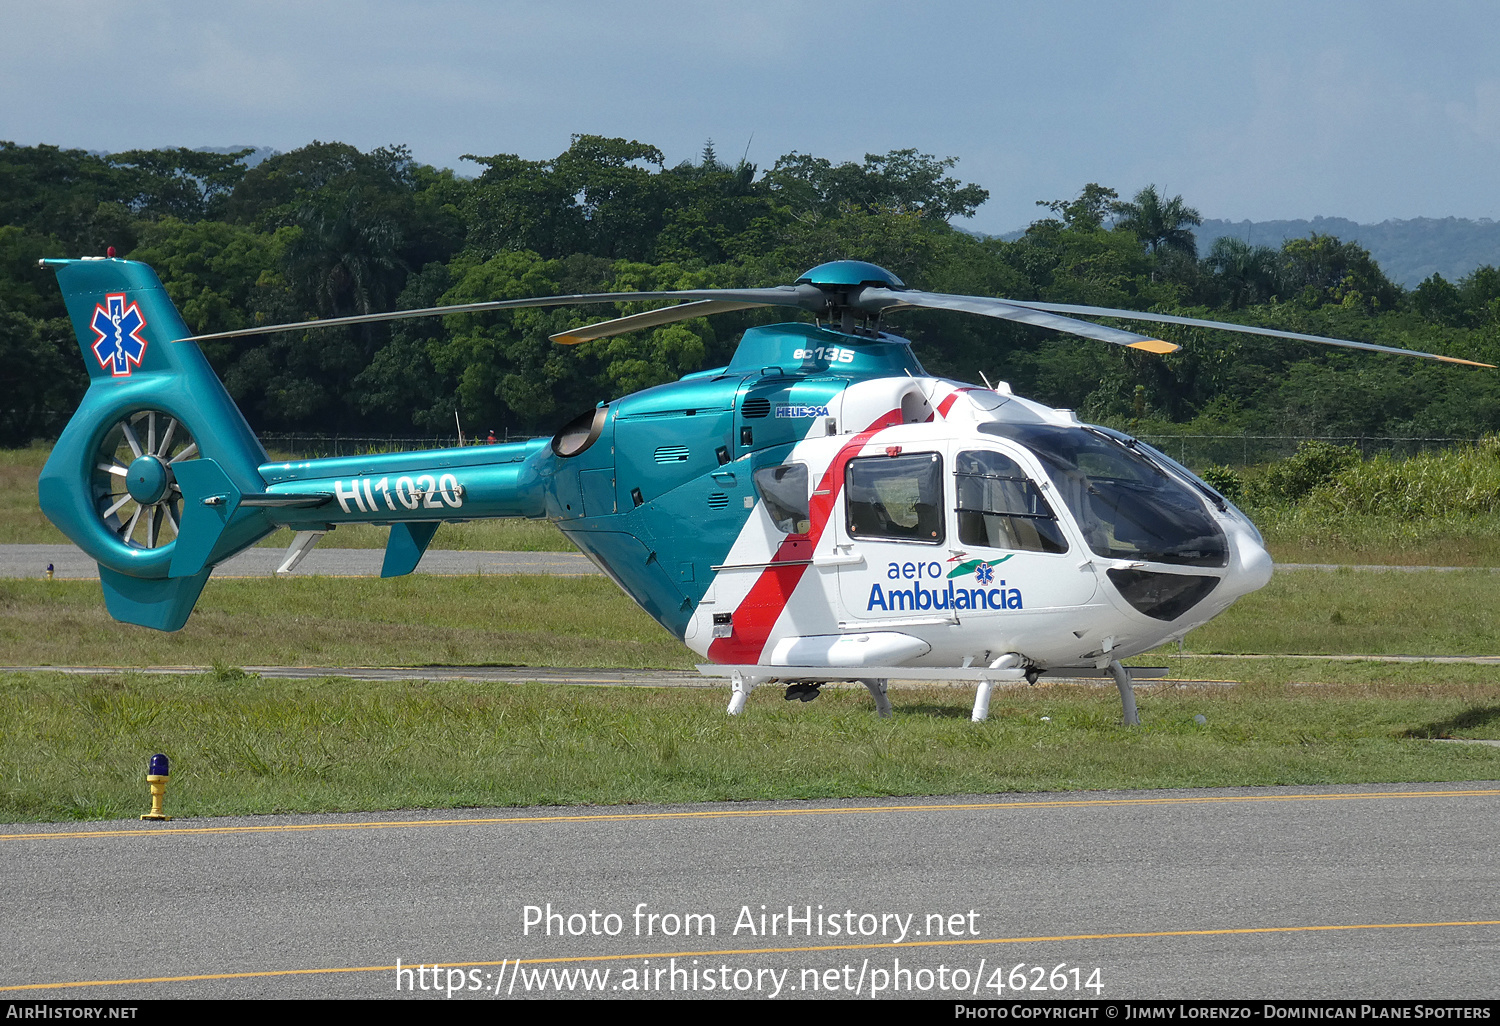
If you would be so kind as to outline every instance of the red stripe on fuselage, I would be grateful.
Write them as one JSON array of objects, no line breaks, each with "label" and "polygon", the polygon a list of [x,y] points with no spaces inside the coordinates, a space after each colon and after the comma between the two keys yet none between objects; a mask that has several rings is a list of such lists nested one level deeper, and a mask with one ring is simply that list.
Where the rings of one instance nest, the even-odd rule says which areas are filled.
[{"label": "red stripe on fuselage", "polygon": [[[804,563],[766,567],[734,611],[733,632],[729,638],[715,639],[710,646],[707,657],[715,663],[758,663],[775,623],[785,608],[808,566]],[[894,409],[881,417],[841,448],[829,465],[810,500],[809,509],[811,528],[806,536],[789,537],[782,541],[771,561],[808,558],[815,549],[835,508],[842,486],[845,465],[881,430],[902,423],[901,409]]]},{"label": "red stripe on fuselage", "polygon": [[945,418],[955,403],[958,396],[962,393],[975,390],[969,387],[962,387],[955,390],[944,398],[937,409],[937,414]]}]

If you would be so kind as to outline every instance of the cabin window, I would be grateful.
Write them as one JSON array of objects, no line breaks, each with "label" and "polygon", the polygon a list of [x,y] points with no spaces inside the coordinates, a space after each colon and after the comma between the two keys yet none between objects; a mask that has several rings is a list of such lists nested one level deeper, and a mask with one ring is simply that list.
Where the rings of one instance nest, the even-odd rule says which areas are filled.
[{"label": "cabin window", "polygon": [[753,473],[753,481],[768,514],[779,531],[789,534],[806,534],[810,529],[808,473],[806,465],[793,463],[758,469]]},{"label": "cabin window", "polygon": [[1189,482],[1197,480],[1189,474],[1180,477],[1152,458],[1146,448],[1097,428],[993,422],[981,424],[979,430],[1015,440],[1030,449],[1038,458],[1093,553],[1109,558],[1205,567],[1228,566],[1229,541],[1205,505],[1204,494]]},{"label": "cabin window", "polygon": [[943,509],[943,472],[941,456],[935,453],[915,453],[906,455],[871,457],[851,460],[847,466],[844,486],[847,508],[847,527],[851,536],[909,541],[937,544],[944,540]]},{"label": "cabin window", "polygon": [[1014,550],[1065,553],[1069,548],[1055,515],[1036,485],[1013,459],[1000,452],[981,450],[960,452],[955,465],[959,538],[961,544]]}]

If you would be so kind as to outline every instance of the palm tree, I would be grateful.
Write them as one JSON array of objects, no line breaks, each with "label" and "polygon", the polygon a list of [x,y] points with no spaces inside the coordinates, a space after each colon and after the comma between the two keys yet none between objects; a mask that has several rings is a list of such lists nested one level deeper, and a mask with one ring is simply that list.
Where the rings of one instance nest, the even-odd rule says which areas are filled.
[{"label": "palm tree", "polygon": [[398,288],[403,266],[399,256],[401,232],[393,220],[373,208],[356,188],[341,195],[321,196],[302,205],[295,218],[302,231],[289,247],[286,256],[290,276],[307,304],[323,317],[365,314],[382,308]]},{"label": "palm tree", "polygon": [[1178,251],[1196,259],[1196,239],[1189,227],[1201,225],[1203,219],[1196,209],[1186,207],[1180,195],[1163,202],[1153,183],[1137,193],[1133,201],[1113,204],[1113,210],[1118,215],[1114,227],[1130,231],[1156,255],[1163,247]]},{"label": "palm tree", "polygon": [[1275,290],[1279,259],[1277,251],[1267,246],[1251,246],[1243,240],[1232,236],[1223,236],[1216,240],[1206,261],[1207,266],[1217,277],[1229,294],[1230,308],[1236,310],[1244,306],[1269,299]]}]

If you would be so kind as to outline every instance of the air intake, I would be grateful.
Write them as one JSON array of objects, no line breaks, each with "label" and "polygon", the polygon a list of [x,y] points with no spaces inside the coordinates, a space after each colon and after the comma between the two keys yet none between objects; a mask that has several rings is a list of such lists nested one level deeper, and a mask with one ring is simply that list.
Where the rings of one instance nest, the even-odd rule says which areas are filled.
[{"label": "air intake", "polygon": [[689,457],[689,449],[685,446],[664,446],[656,449],[654,455],[655,462],[659,464],[669,464],[688,461]]},{"label": "air intake", "polygon": [[746,419],[758,419],[767,417],[770,413],[771,405],[769,400],[763,397],[753,397],[745,400],[742,405],[741,410],[742,416]]}]

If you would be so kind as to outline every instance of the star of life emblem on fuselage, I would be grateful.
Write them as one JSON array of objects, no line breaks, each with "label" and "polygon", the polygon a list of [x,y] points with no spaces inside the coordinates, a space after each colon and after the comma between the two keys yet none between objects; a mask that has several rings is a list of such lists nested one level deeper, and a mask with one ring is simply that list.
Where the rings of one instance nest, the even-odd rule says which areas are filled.
[{"label": "star of life emblem on fuselage", "polygon": [[133,367],[140,367],[147,343],[138,333],[147,324],[136,303],[125,304],[126,294],[111,294],[105,296],[105,304],[97,304],[90,328],[99,336],[92,348],[102,368],[110,369],[114,377],[129,376]]}]

